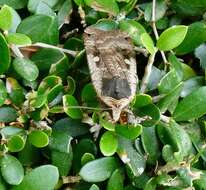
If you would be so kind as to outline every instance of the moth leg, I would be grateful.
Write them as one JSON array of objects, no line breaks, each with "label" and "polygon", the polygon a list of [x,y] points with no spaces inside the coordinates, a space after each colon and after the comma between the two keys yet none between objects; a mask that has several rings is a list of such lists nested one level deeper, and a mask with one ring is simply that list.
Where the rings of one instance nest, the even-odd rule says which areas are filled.
[{"label": "moth leg", "polygon": [[87,26],[85,17],[86,17],[85,11],[81,8],[83,7],[81,6],[78,7],[78,12],[80,16],[81,20],[81,23],[85,29],[86,25]]}]

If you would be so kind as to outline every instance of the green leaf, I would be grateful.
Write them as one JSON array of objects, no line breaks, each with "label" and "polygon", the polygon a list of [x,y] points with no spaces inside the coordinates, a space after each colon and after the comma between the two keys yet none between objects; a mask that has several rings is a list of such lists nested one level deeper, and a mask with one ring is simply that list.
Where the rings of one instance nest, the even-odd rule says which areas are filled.
[{"label": "green leaf", "polygon": [[143,33],[140,38],[141,38],[141,41],[144,47],[148,50],[150,54],[155,54],[157,50],[156,49],[154,45],[154,43],[152,39],[148,33]]},{"label": "green leaf", "polygon": [[61,151],[52,150],[51,155],[51,157],[52,165],[56,166],[58,169],[60,176],[67,176],[69,173],[72,165],[73,153],[70,147],[70,151],[69,153],[59,152]]},{"label": "green leaf", "polygon": [[204,86],[205,82],[205,81],[204,77],[200,76],[195,76],[197,77],[193,77],[185,81],[184,84],[183,88],[180,95],[184,98],[185,97],[199,88],[203,86]]},{"label": "green leaf", "polygon": [[81,164],[82,166],[91,161],[95,160],[95,158],[93,154],[89,153],[85,153],[81,158]]},{"label": "green leaf", "polygon": [[90,187],[90,189],[88,190],[100,190],[98,186],[94,184]]},{"label": "green leaf", "polygon": [[105,156],[109,156],[113,155],[116,151],[118,146],[118,141],[117,137],[113,132],[107,131],[102,135],[102,136],[100,140],[100,149],[103,155]]},{"label": "green leaf", "polygon": [[174,112],[173,116],[176,121],[185,121],[201,117],[203,115],[206,113],[206,105],[205,107],[206,101],[205,97],[206,95],[206,87],[204,86],[205,87],[200,87],[200,88],[194,91],[183,99],[177,106]]},{"label": "green leaf", "polygon": [[55,122],[56,123],[52,126],[53,130],[61,131],[71,136],[71,137],[75,137],[89,133],[89,126],[87,124],[83,123],[78,120],[74,120],[70,118],[63,118],[59,120]]},{"label": "green leaf", "polygon": [[6,5],[5,5],[1,8],[0,13],[0,28],[3,30],[9,30],[12,25],[12,8]]},{"label": "green leaf", "polygon": [[120,30],[127,32],[133,41],[136,45],[142,45],[141,39],[141,35],[146,32],[145,28],[139,23],[134,20],[131,20],[127,19],[129,20],[124,20],[120,21],[119,26]]},{"label": "green leaf", "polygon": [[7,40],[9,44],[22,45],[30,45],[32,43],[31,40],[27,35],[19,33],[10,33],[12,34],[8,34],[6,37]]},{"label": "green leaf", "polygon": [[196,48],[201,44],[205,42],[206,40],[206,26],[204,22],[195,22],[188,26],[188,31],[183,41],[180,46],[179,46],[174,50],[179,54],[186,54],[193,51]]},{"label": "green leaf", "polygon": [[27,5],[27,1],[29,0],[14,0],[16,1],[10,0],[0,0],[0,5],[2,5],[6,4],[14,9],[20,9],[26,6]]},{"label": "green leaf", "polygon": [[44,165],[34,169],[25,176],[21,184],[17,186],[12,188],[12,190],[38,190],[42,189],[46,190],[50,190],[54,189],[58,181],[59,175],[58,170],[55,166],[49,165]]},{"label": "green leaf", "polygon": [[144,172],[146,165],[146,161],[143,155],[137,151],[134,147],[134,145],[133,141],[127,139],[122,137],[120,137],[119,140],[118,150],[117,152],[119,156],[123,163],[125,163],[130,170],[134,176],[139,176]]},{"label": "green leaf", "polygon": [[18,116],[17,113],[17,112],[14,108],[10,107],[0,107],[0,122],[12,122],[16,120]]},{"label": "green leaf", "polygon": [[79,171],[81,168],[81,164],[82,158],[85,153],[90,153],[95,157],[97,154],[97,148],[93,141],[89,139],[82,139],[74,148],[74,154],[73,163],[73,167],[74,171],[79,172]]},{"label": "green leaf", "polygon": [[123,125],[125,124],[116,124],[115,127],[115,132],[119,135],[132,140],[133,139],[137,138],[142,132],[142,125],[138,124],[134,125],[128,124]]},{"label": "green leaf", "polygon": [[29,135],[28,138],[30,142],[30,143],[36,147],[40,148],[44,147],[48,145],[49,141],[48,135],[44,132],[39,130],[34,130],[36,131],[32,131]]},{"label": "green leaf", "polygon": [[124,180],[122,175],[121,170],[117,169],[112,173],[112,174],[109,180],[108,179],[107,190],[122,190],[124,189],[123,180]]},{"label": "green leaf", "polygon": [[29,0],[28,3],[28,10],[33,13],[35,13],[37,8],[38,8],[38,5],[43,2],[47,4],[48,6],[52,8],[53,7],[57,4],[58,0]]},{"label": "green leaf", "polygon": [[137,94],[134,99],[132,103],[132,107],[137,108],[143,107],[152,103],[152,97],[150,95],[146,94]]},{"label": "green leaf", "polygon": [[98,11],[105,12],[106,12],[115,16],[119,13],[119,10],[118,5],[115,0],[84,0],[85,4],[89,6]]},{"label": "green leaf", "polygon": [[21,183],[23,179],[24,175],[24,170],[21,164],[14,156],[10,155],[6,154],[8,155],[4,155],[1,159],[1,164],[0,162],[1,168],[1,173],[4,179],[8,184],[13,185],[17,185]]},{"label": "green leaf", "polygon": [[7,91],[3,81],[0,79],[0,105],[1,107],[4,103],[7,97]]},{"label": "green leaf", "polygon": [[160,37],[157,42],[157,46],[160,50],[164,51],[168,51],[173,49],[180,45],[184,39],[187,33],[188,27],[183,25],[176,25],[178,26],[174,26],[167,29],[160,35]]},{"label": "green leaf", "polygon": [[[159,20],[159,19],[163,18],[164,14],[165,15],[167,8],[165,1],[161,0],[159,0],[156,2],[155,13],[155,21]],[[146,6],[144,14],[144,17],[146,21],[152,21],[152,3],[147,3]]]},{"label": "green leaf", "polygon": [[145,126],[143,129],[143,131],[141,135],[141,140],[144,150],[146,153],[148,157],[147,158],[147,162],[153,165],[155,165],[158,160],[160,157],[161,155],[160,146],[156,133],[154,125],[153,127],[146,128]]},{"label": "green leaf", "polygon": [[58,25],[61,26],[66,23],[69,23],[70,19],[70,16],[73,10],[72,1],[70,0],[66,0],[62,5],[62,6],[58,13]]},{"label": "green leaf", "polygon": [[195,49],[195,57],[196,57],[200,60],[200,64],[201,68],[206,69],[206,55],[204,54],[206,50],[206,45],[204,44],[200,45],[199,47]]},{"label": "green leaf", "polygon": [[31,81],[32,81],[36,80],[39,74],[39,71],[37,67],[32,61],[27,58],[22,58],[19,57],[15,58],[13,62],[13,66],[16,71],[20,76],[26,80]]},{"label": "green leaf", "polygon": [[5,38],[4,37],[0,32],[0,53],[1,51],[0,58],[0,74],[1,74],[5,73],[8,69],[10,65],[10,53],[8,45]]},{"label": "green leaf", "polygon": [[79,106],[78,102],[77,101],[74,96],[70,95],[64,95],[63,98],[63,105],[65,113],[69,116],[74,119],[81,119],[82,117],[82,112],[79,108],[75,108],[75,106]]},{"label": "green leaf", "polygon": [[80,171],[80,175],[83,179],[84,181],[91,182],[99,182],[104,181],[109,178],[114,170],[118,168],[119,164],[115,158],[111,157],[105,157],[107,158],[102,158],[89,162],[85,165],[84,165]]},{"label": "green leaf", "polygon": [[35,12],[35,14],[42,15],[52,16],[56,16],[56,14],[46,2],[42,1],[40,1],[37,6]]},{"label": "green leaf", "polygon": [[49,145],[50,149],[55,150],[60,152],[69,153],[70,151],[70,146],[72,138],[72,137],[68,135],[68,134],[63,131],[54,130],[53,129],[52,134],[50,138]]},{"label": "green leaf", "polygon": [[62,81],[60,77],[52,75],[45,77],[41,82],[38,88],[37,93],[37,98],[33,101],[31,103],[35,108],[39,108],[43,106],[47,101],[50,102],[56,98],[62,91],[63,90]]},{"label": "green leaf", "polygon": [[180,79],[177,74],[175,70],[173,69],[166,74],[164,76],[161,80],[158,86],[158,89],[161,94],[167,94],[172,90],[180,83]]},{"label": "green leaf", "polygon": [[24,147],[25,143],[25,141],[22,136],[18,135],[16,135],[12,136],[8,141],[8,144],[7,145],[10,152],[17,152],[21,151]]},{"label": "green leaf", "polygon": [[34,15],[29,17],[28,17],[21,22],[18,27],[17,30],[18,33],[22,33],[27,35],[28,36],[29,36],[33,43],[38,42],[42,42],[50,44],[57,45],[58,43],[58,30],[57,21],[55,17],[48,16],[44,15]]},{"label": "green leaf", "polygon": [[21,104],[23,103],[25,98],[23,88],[21,87],[16,79],[9,77],[8,77],[6,81],[6,83],[7,91],[12,102],[14,104],[17,106],[23,105]]}]

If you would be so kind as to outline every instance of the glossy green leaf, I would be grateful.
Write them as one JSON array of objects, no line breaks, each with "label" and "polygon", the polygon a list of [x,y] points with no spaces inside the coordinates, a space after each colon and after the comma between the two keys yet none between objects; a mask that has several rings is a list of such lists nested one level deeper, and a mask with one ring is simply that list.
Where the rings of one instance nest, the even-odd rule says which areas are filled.
[{"label": "glossy green leaf", "polygon": [[16,71],[20,76],[26,80],[31,81],[35,81],[39,74],[39,71],[37,67],[32,61],[27,58],[22,58],[18,57],[16,58],[15,58],[13,62],[13,66]]},{"label": "glossy green leaf", "polygon": [[196,48],[201,44],[205,42],[206,40],[206,28],[205,23],[201,22],[195,22],[190,25],[189,25],[187,34],[186,34],[185,38],[181,44],[181,45],[176,48],[175,51],[179,54],[184,54],[188,53],[192,51]]},{"label": "glossy green leaf", "polygon": [[146,127],[148,127],[153,126],[159,122],[160,118],[160,112],[159,108],[155,105],[154,104],[150,104],[148,105],[143,107],[137,108],[135,108],[133,109],[135,114],[136,115],[141,118],[142,118],[141,126],[142,125]]},{"label": "glossy green leaf", "polygon": [[34,190],[41,190],[39,189],[49,190],[54,189],[56,184],[57,184],[59,176],[58,170],[55,166],[49,165],[44,165],[34,169],[27,174],[26,175],[21,183],[17,186],[12,188],[12,190],[29,190],[27,189]]},{"label": "glossy green leaf", "polygon": [[59,11],[57,17],[58,15],[58,25],[61,26],[66,23],[69,23],[70,19],[70,16],[73,10],[72,1],[70,0],[66,0],[62,5],[61,9]]},{"label": "glossy green leaf", "polygon": [[39,130],[34,130],[36,131],[32,131],[29,135],[28,138],[30,142],[30,143],[36,147],[40,148],[44,147],[48,145],[49,141],[48,135],[44,132]]},{"label": "glossy green leaf", "polygon": [[124,186],[123,183],[124,180],[122,175],[121,170],[117,169],[112,173],[112,174],[109,180],[108,179],[107,190],[123,190],[124,187],[122,186]]},{"label": "glossy green leaf", "polygon": [[17,113],[17,112],[14,108],[10,107],[0,107],[0,122],[12,122],[16,120],[18,116]]},{"label": "glossy green leaf", "polygon": [[96,160],[89,162],[85,165],[84,165],[80,171],[80,175],[83,179],[84,181],[91,182],[99,182],[104,181],[109,178],[114,170],[118,168],[119,164],[115,158],[111,157],[107,157],[105,158],[100,158]]},{"label": "glossy green leaf", "polygon": [[31,39],[27,36],[25,34],[17,33],[10,33],[12,34],[8,34],[6,38],[9,44],[22,45],[30,45],[31,43]]},{"label": "glossy green leaf", "polygon": [[27,34],[25,35],[29,36],[33,43],[38,42],[42,42],[55,45],[58,44],[58,30],[57,21],[55,17],[48,16],[44,15],[34,15],[29,17],[28,17],[21,22],[17,29],[17,32],[20,33]]},{"label": "glossy green leaf", "polygon": [[90,153],[94,156],[98,155],[97,154],[97,148],[93,141],[89,139],[84,139],[86,138],[82,139],[74,148],[74,151],[73,166],[74,171],[79,172],[79,171],[81,168],[81,164],[82,156],[86,153]]},{"label": "glossy green leaf", "polygon": [[39,108],[43,106],[47,101],[50,102],[56,98],[63,89],[62,82],[61,78],[57,76],[51,75],[52,76],[48,76],[43,79],[40,84],[37,91],[37,97],[32,103],[33,106],[37,108]]},{"label": "glossy green leaf", "polygon": [[158,102],[158,106],[162,113],[164,113],[170,106],[173,102],[177,101],[179,97],[182,90],[184,84],[182,83],[184,82],[181,82],[172,90]]},{"label": "glossy green leaf", "polygon": [[85,104],[89,107],[96,107],[98,106],[98,102],[100,101],[98,101],[96,92],[92,84],[91,83],[87,83],[89,84],[86,84],[81,92],[81,98],[83,103],[87,103]]},{"label": "glossy green leaf", "polygon": [[119,139],[119,143],[117,152],[119,156],[123,163],[125,163],[128,167],[133,175],[135,176],[139,176],[144,172],[146,165],[146,161],[143,155],[137,151],[134,147],[134,142],[125,138],[121,137]]},{"label": "glossy green leaf", "polygon": [[98,186],[94,184],[88,189],[91,190],[100,190]]},{"label": "glossy green leaf", "polygon": [[73,153],[70,147],[70,152],[68,153],[66,153],[54,150],[51,153],[51,161],[52,165],[56,166],[58,169],[60,177],[61,176],[67,176],[69,173],[72,165]]},{"label": "glossy green leaf", "polygon": [[37,14],[41,15],[54,16],[55,18],[56,14],[52,9],[46,2],[42,1],[40,1],[37,6],[35,12]]},{"label": "glossy green leaf", "polygon": [[81,164],[82,166],[91,161],[95,160],[95,158],[93,154],[89,153],[85,153],[81,158]]},{"label": "glossy green leaf", "polygon": [[5,73],[8,69],[10,65],[10,53],[8,45],[5,38],[4,37],[0,32],[0,52],[3,52],[0,55],[0,74],[1,74]]},{"label": "glossy green leaf", "polygon": [[0,27],[2,30],[6,30],[10,29],[10,28],[12,25],[12,8],[6,5],[5,5],[1,8],[0,13]]},{"label": "glossy green leaf", "polygon": [[118,141],[117,137],[113,132],[107,131],[102,135],[102,136],[100,140],[100,149],[103,155],[105,156],[109,156],[113,155],[116,151],[118,146]]},{"label": "glossy green leaf", "polygon": [[24,101],[25,97],[23,89],[20,85],[16,79],[9,77],[8,77],[6,81],[6,85],[7,91],[12,102],[14,104],[17,106],[23,105],[22,104]]},{"label": "glossy green leaf", "polygon": [[78,137],[76,136],[84,135],[89,133],[89,126],[87,124],[83,123],[78,120],[74,120],[70,118],[63,118],[55,122],[53,126],[52,125],[53,130],[63,131],[65,133],[73,137]]},{"label": "glossy green leaf", "polygon": [[100,125],[109,131],[115,131],[115,124],[112,123],[112,122],[105,120],[107,119],[101,118],[100,117],[100,122],[99,120]]},{"label": "glossy green leaf", "polygon": [[167,29],[160,35],[160,37],[157,42],[157,46],[160,50],[167,51],[171,50],[175,48],[180,45],[183,41],[187,33],[188,27],[183,25],[176,25],[178,26],[174,26]]},{"label": "glossy green leaf", "polygon": [[68,134],[63,131],[53,130],[50,139],[49,145],[50,149],[55,150],[60,152],[69,153],[70,151],[70,146],[72,138],[72,137],[68,135]]},{"label": "glossy green leaf", "polygon": [[82,110],[81,112],[80,108],[77,108],[79,105],[77,101],[74,96],[68,95],[64,95],[63,98],[63,104],[65,113],[69,116],[74,119],[81,119],[82,117]]},{"label": "glossy green leaf", "polygon": [[22,150],[24,148],[25,142],[24,138],[19,135],[14,135],[16,136],[12,136],[8,141],[8,144],[7,145],[10,152],[18,152]]},{"label": "glossy green leaf", "polygon": [[89,6],[98,11],[106,12],[115,16],[119,13],[119,9],[117,4],[115,0],[84,0],[85,4]]},{"label": "glossy green leaf", "polygon": [[119,135],[132,140],[133,139],[137,138],[142,132],[142,125],[138,124],[134,125],[128,124],[123,125],[125,124],[116,124],[115,127],[115,132]]},{"label": "glossy green leaf", "polygon": [[28,3],[28,7],[29,11],[35,13],[37,8],[38,8],[38,5],[42,2],[46,3],[48,6],[52,8],[53,7],[57,4],[58,0],[29,0]]},{"label": "glossy green leaf", "polygon": [[[167,8],[165,1],[161,0],[159,0],[156,2],[155,13],[155,21],[159,20],[159,19],[163,18],[164,14],[165,15]],[[146,6],[144,14],[144,17],[146,21],[152,21],[152,3],[147,3]]]},{"label": "glossy green leaf", "polygon": [[15,9],[20,9],[26,6],[27,4],[27,0],[14,0],[16,1],[10,0],[0,0],[0,5],[8,4],[6,5],[10,6]]},{"label": "glossy green leaf", "polygon": [[150,54],[153,54],[157,51],[154,45],[154,43],[152,39],[148,33],[143,33],[140,38],[141,38],[141,41],[143,45],[147,50]]},{"label": "glossy green leaf", "polygon": [[0,162],[1,168],[1,173],[4,179],[8,184],[13,185],[17,185],[21,183],[23,179],[24,175],[24,170],[21,164],[14,156],[10,155],[7,154],[2,157]]},{"label": "glossy green leaf", "polygon": [[200,61],[201,68],[205,69],[206,67],[206,55],[204,54],[206,50],[206,45],[204,44],[200,45],[199,47],[195,49],[195,55]]},{"label": "glossy green leaf", "polygon": [[0,105],[1,107],[4,103],[7,97],[7,91],[4,83],[0,78]]},{"label": "glossy green leaf", "polygon": [[146,94],[137,94],[134,99],[132,103],[132,107],[138,108],[143,107],[152,103],[152,97]]},{"label": "glossy green leaf", "polygon": [[161,94],[167,94],[177,86],[180,82],[181,81],[176,72],[173,68],[171,71],[170,71],[165,75],[164,76],[160,81],[159,86],[158,84],[158,89]]},{"label": "glossy green leaf", "polygon": [[158,138],[156,134],[155,127],[150,127],[148,128],[144,127],[141,136],[141,140],[144,150],[146,153],[148,157],[147,158],[147,162],[151,164],[155,165],[159,158],[160,158],[161,154],[160,148],[160,144],[158,140]]},{"label": "glossy green leaf", "polygon": [[127,32],[133,41],[136,45],[142,45],[141,39],[141,35],[146,32],[145,28],[139,23],[133,20],[121,20],[119,24],[120,30]]},{"label": "glossy green leaf", "polygon": [[206,107],[205,105],[206,101],[204,97],[206,96],[206,87],[200,87],[200,88],[194,91],[182,100],[177,106],[174,112],[174,114],[173,116],[176,121],[185,121],[193,119],[200,117],[206,113]]},{"label": "glossy green leaf", "polygon": [[194,77],[193,77],[185,81],[184,84],[183,88],[181,92],[181,97],[185,98],[183,97],[185,97],[194,91],[203,86],[204,86],[205,82],[205,81],[204,77],[198,76]]}]

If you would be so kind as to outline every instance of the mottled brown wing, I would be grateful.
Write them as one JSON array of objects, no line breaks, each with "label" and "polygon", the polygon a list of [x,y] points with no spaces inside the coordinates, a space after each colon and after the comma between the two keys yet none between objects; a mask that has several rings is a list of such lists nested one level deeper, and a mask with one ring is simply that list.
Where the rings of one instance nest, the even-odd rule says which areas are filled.
[{"label": "mottled brown wing", "polygon": [[128,104],[133,98],[136,92],[136,88],[138,80],[136,73],[136,63],[135,54],[130,38],[125,33],[118,30],[108,31],[104,31],[93,27],[89,27],[85,30],[84,37],[84,41],[92,82],[96,90],[98,95],[108,106],[113,107],[106,100],[105,102],[105,97],[110,97],[115,100],[125,99],[128,100]]}]

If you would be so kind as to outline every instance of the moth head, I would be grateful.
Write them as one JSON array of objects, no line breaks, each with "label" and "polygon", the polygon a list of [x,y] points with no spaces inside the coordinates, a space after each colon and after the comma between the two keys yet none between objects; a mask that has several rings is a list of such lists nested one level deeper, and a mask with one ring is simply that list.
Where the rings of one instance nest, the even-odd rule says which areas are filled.
[{"label": "moth head", "polygon": [[130,100],[126,98],[123,98],[118,100],[111,97],[103,96],[105,97],[101,97],[101,98],[106,105],[112,108],[112,115],[113,119],[115,122],[119,120],[120,115],[123,109],[129,104]]}]

